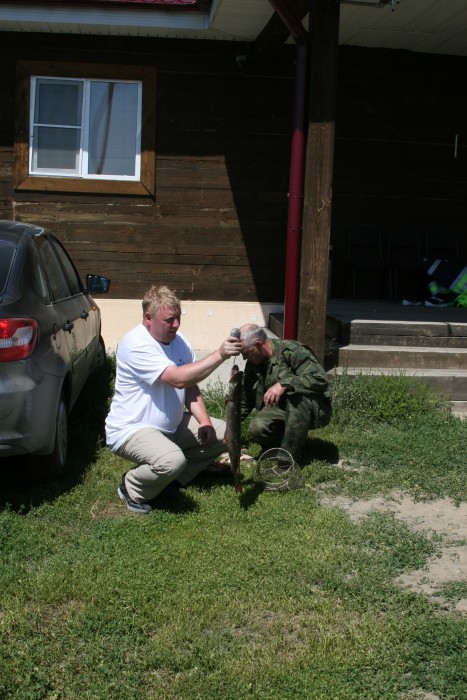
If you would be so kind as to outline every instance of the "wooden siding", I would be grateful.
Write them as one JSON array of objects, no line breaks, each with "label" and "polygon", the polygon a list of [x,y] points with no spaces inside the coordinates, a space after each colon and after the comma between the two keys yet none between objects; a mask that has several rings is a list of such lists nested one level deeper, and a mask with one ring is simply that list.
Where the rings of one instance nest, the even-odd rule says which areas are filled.
[{"label": "wooden siding", "polygon": [[[166,283],[177,291],[182,299],[282,302],[284,294],[288,183],[294,84],[294,47],[286,47],[272,57],[251,57],[247,45],[219,42],[30,34],[2,33],[0,64],[0,216],[46,225],[59,235],[73,255],[83,276],[89,271],[105,273],[112,279],[111,294],[114,298],[140,298],[150,283]],[[435,224],[454,226],[460,233],[461,255],[467,259],[467,134],[462,128],[467,122],[467,94],[462,88],[467,58],[341,47],[340,51],[331,232],[333,262],[332,295],[346,296],[346,236],[350,223],[377,223],[385,232],[390,225],[413,223],[423,229]],[[16,61],[64,61],[86,63],[151,66],[157,68],[155,197],[15,191],[14,126]],[[243,72],[238,72],[237,55],[248,56]],[[459,134],[458,159],[453,158],[455,133]]]},{"label": "wooden siding", "polygon": [[[5,76],[15,73],[15,60],[80,61],[85,76],[87,62],[149,65],[157,68],[156,127],[156,184],[154,197],[58,192],[22,192],[14,190],[13,113],[9,117],[0,164],[0,205],[3,217],[41,224],[56,232],[72,254],[83,276],[92,270],[107,275],[112,279],[111,296],[115,298],[140,298],[151,283],[168,284],[184,299],[282,301],[283,295],[291,114],[293,103],[293,53],[286,51],[288,75],[279,61],[256,63],[256,74],[240,76],[235,57],[247,50],[244,46],[225,44],[87,37],[51,37],[28,35],[28,48],[16,53],[17,36],[6,34],[1,60]],[[4,81],[0,86],[9,92],[9,103],[14,102],[14,83]]]}]

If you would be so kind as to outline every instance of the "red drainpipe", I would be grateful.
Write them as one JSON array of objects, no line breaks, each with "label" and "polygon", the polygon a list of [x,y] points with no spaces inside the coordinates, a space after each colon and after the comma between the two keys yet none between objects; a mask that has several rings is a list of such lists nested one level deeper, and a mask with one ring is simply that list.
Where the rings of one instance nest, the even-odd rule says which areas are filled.
[{"label": "red drainpipe", "polygon": [[285,294],[283,334],[284,339],[297,339],[298,326],[299,284],[300,278],[301,244],[303,215],[304,183],[305,137],[304,127],[305,117],[305,100],[308,50],[306,46],[296,45],[296,75],[294,121],[291,149],[287,235]]},{"label": "red drainpipe", "polygon": [[308,33],[283,0],[268,0],[286,25],[296,43],[296,69],[294,111],[289,183],[289,194],[287,234],[285,295],[283,333],[284,339],[296,339],[298,327],[298,314],[301,244],[303,213],[305,145],[305,120],[306,108],[305,101],[307,78],[308,48]]}]

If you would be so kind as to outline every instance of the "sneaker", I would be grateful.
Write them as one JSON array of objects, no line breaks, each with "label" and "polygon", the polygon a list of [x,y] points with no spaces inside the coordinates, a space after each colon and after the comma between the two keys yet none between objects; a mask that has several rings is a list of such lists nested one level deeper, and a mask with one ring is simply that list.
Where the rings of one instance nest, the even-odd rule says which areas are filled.
[{"label": "sneaker", "polygon": [[129,495],[125,485],[125,477],[127,473],[123,474],[121,483],[117,490],[118,495],[120,499],[126,503],[128,510],[135,513],[146,514],[152,511],[152,507],[148,503],[144,502],[140,503],[134,501]]},{"label": "sneaker", "polygon": [[438,297],[437,298],[436,296],[431,298],[431,299],[424,302],[424,306],[426,307],[437,308],[444,308],[448,306],[448,304]]}]

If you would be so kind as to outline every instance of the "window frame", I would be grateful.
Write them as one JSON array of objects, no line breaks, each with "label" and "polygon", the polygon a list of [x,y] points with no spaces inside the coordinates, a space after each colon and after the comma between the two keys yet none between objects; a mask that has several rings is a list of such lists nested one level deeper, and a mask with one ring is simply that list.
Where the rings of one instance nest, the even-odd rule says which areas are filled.
[{"label": "window frame", "polygon": [[[89,179],[98,179],[121,180],[139,182],[141,169],[141,123],[142,101],[142,81],[137,81],[59,77],[32,75],[30,82],[30,97],[31,105],[29,122],[30,126],[30,146],[29,171],[30,175],[38,175],[52,177],[73,177]],[[136,110],[134,121],[136,128],[133,132],[135,139],[135,148],[133,154],[133,174],[114,174],[107,176],[94,172],[89,172],[89,157],[90,143],[92,138],[90,113],[92,90],[95,85],[114,86],[132,86],[136,91]],[[40,90],[45,81],[65,89],[69,85],[78,86],[80,113],[75,125],[52,123],[41,123],[37,111],[37,104],[41,99]],[[75,132],[80,145],[74,152],[75,165],[74,169],[48,166],[42,168],[38,165],[40,130],[54,129],[60,135],[67,131]]]},{"label": "window frame", "polygon": [[[16,191],[36,191],[155,196],[155,140],[156,118],[155,102],[156,98],[156,69],[152,67],[63,63],[53,63],[41,61],[18,61],[17,69],[16,111],[17,115],[15,145],[16,167]],[[90,80],[129,81],[138,81],[142,83],[141,146],[141,165],[139,181],[135,180],[77,177],[66,175],[29,174],[31,80],[34,76],[57,78],[74,78]]]}]

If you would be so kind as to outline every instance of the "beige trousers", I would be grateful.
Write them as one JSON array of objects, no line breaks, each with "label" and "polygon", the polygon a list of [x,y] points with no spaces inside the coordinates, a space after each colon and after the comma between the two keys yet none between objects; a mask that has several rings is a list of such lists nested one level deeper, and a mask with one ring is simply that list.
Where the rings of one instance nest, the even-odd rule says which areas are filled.
[{"label": "beige trousers", "polygon": [[165,434],[154,428],[143,428],[130,437],[115,453],[138,465],[126,473],[125,484],[131,498],[138,503],[155,499],[168,484],[176,479],[180,484],[185,485],[192,480],[217,457],[228,449],[223,441],[225,430],[225,422],[218,419],[210,418],[218,439],[211,445],[202,447],[197,438],[199,423],[190,413],[185,412],[181,422],[174,434]]}]

